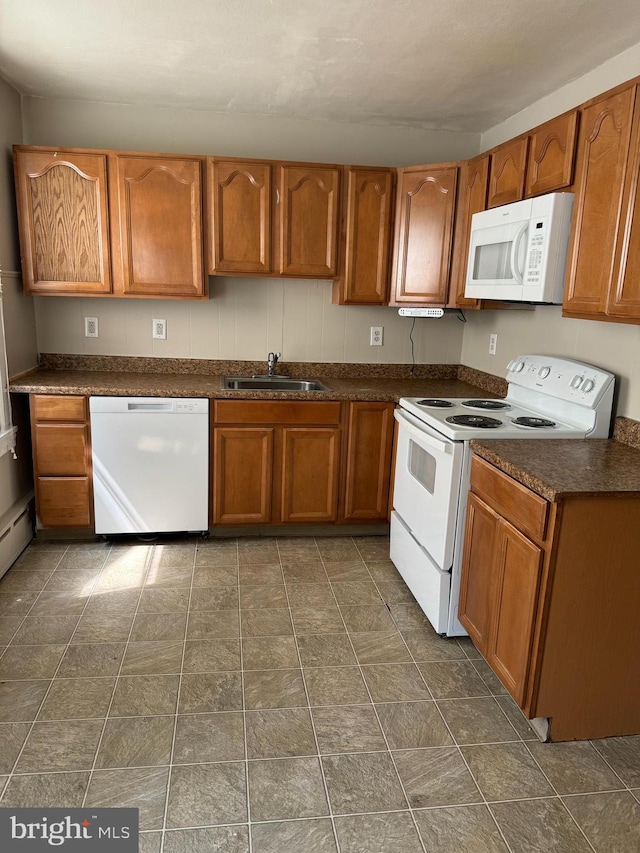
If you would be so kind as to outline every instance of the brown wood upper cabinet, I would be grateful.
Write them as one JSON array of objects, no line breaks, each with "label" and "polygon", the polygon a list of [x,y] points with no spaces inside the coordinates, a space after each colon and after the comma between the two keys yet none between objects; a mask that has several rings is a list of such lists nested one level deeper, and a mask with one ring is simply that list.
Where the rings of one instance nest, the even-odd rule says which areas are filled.
[{"label": "brown wood upper cabinet", "polygon": [[580,125],[575,184],[576,195],[567,268],[567,279],[563,314],[605,319],[609,316],[640,320],[640,291],[635,264],[640,256],[639,226],[634,217],[637,209],[638,160],[639,156],[637,86],[631,86],[590,102],[583,108]]},{"label": "brown wood upper cabinet", "polygon": [[386,304],[389,298],[390,256],[395,177],[395,170],[390,169],[346,166],[346,231],[343,275],[335,282],[333,301],[342,304]]},{"label": "brown wood upper cabinet", "polygon": [[26,293],[108,294],[112,290],[110,246],[107,200],[107,154],[14,146],[14,157],[19,228],[23,269],[23,283]]},{"label": "brown wood upper cabinet", "polygon": [[449,306],[457,308],[480,308],[481,301],[465,297],[464,292],[465,288],[472,215],[486,209],[490,156],[485,154],[461,164],[460,173],[460,180],[456,210],[456,223],[450,288],[449,289]]},{"label": "brown wood upper cabinet", "polygon": [[391,304],[428,304],[443,305],[447,304],[458,169],[456,164],[438,164],[432,166],[407,168],[399,170],[393,273],[394,291]]},{"label": "brown wood upper cabinet", "polygon": [[531,196],[560,190],[571,185],[573,180],[578,120],[578,111],[574,110],[557,117],[538,127],[530,133],[530,137],[525,194]]},{"label": "brown wood upper cabinet", "polygon": [[273,270],[272,245],[273,219],[272,202],[273,194],[272,187],[274,164],[264,161],[209,157],[208,161],[209,183],[210,238],[209,243],[209,270],[211,274],[270,274]]},{"label": "brown wood upper cabinet", "polygon": [[336,277],[338,269],[338,258],[341,166],[334,165],[319,165],[297,163],[279,165],[278,199],[280,251],[279,270],[281,274],[296,277]]},{"label": "brown wood upper cabinet", "polygon": [[202,226],[202,160],[197,157],[173,157],[154,155],[113,154],[110,158],[110,168],[114,257],[114,289],[117,295],[184,297],[200,297],[204,295],[204,280]]},{"label": "brown wood upper cabinet", "polygon": [[508,141],[492,150],[487,203],[487,209],[521,200],[524,196],[525,179],[528,145],[529,141],[528,136],[523,136]]},{"label": "brown wood upper cabinet", "polygon": [[192,157],[14,146],[14,154],[24,285],[27,293],[63,295],[139,296],[185,298],[206,296],[202,245],[202,158]]}]

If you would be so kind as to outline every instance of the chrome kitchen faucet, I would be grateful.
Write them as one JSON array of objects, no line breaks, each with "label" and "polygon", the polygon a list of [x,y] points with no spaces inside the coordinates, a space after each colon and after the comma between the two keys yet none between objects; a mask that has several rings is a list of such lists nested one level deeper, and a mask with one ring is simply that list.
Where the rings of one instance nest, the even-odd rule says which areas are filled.
[{"label": "chrome kitchen faucet", "polygon": [[275,375],[275,372],[278,360],[281,356],[281,352],[269,352],[268,355],[267,361],[268,375],[271,376]]}]

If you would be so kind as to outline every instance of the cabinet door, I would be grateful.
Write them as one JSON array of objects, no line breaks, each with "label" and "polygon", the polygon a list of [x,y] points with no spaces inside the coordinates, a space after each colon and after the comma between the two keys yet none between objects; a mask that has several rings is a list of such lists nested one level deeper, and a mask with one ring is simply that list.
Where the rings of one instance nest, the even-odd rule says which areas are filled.
[{"label": "cabinet door", "polygon": [[638,273],[640,266],[640,104],[636,102],[629,165],[626,176],[622,208],[622,215],[624,223],[618,242],[613,280],[614,284],[610,291],[607,306],[607,314],[616,317],[640,320],[640,277]]},{"label": "cabinet door", "polygon": [[621,205],[628,157],[636,88],[632,87],[598,101],[582,111],[580,126],[575,185],[576,194],[569,253],[564,308],[565,312],[581,314],[604,314],[614,277],[614,259],[617,242],[621,233]]},{"label": "cabinet door", "polygon": [[280,214],[280,270],[282,274],[301,277],[315,277],[334,278],[337,273],[337,264],[339,224],[340,167],[291,166],[280,166],[279,210]]},{"label": "cabinet door", "polygon": [[384,304],[388,301],[389,279],[389,256],[394,178],[395,173],[391,170],[349,168],[347,179],[347,218],[344,280],[341,284],[339,301],[343,304]]},{"label": "cabinet door", "polygon": [[573,179],[578,117],[578,111],[575,110],[550,120],[533,131],[530,135],[530,142],[527,172],[526,195],[530,196],[549,192],[554,192],[571,185]]},{"label": "cabinet door", "polygon": [[267,523],[271,522],[273,449],[274,430],[270,428],[231,427],[213,429],[213,472],[212,519],[214,524],[236,524]]},{"label": "cabinet door", "polygon": [[117,293],[144,296],[175,297],[202,297],[205,292],[202,237],[202,222],[201,159],[194,158],[124,155],[113,155],[110,161],[111,209],[113,231],[115,289]]},{"label": "cabinet door", "polygon": [[281,522],[334,522],[337,517],[340,432],[337,428],[314,428],[304,429],[287,427],[282,430],[283,445],[282,453],[281,508]]},{"label": "cabinet door", "polygon": [[494,577],[493,565],[498,515],[472,493],[468,498],[461,577],[461,583],[458,618],[481,653],[486,656],[489,645],[490,631],[493,611]]},{"label": "cabinet door", "polygon": [[390,475],[394,420],[393,415],[394,404],[357,402],[350,404],[349,416],[344,520],[386,521],[388,512]]},{"label": "cabinet door", "polygon": [[394,267],[394,302],[398,304],[447,304],[457,177],[457,166],[438,166],[431,168],[401,170],[399,180]]},{"label": "cabinet door", "polygon": [[495,612],[486,656],[489,663],[517,703],[521,706],[524,700],[530,661],[534,626],[542,566],[542,550],[501,518],[497,527],[493,561],[495,576],[495,586],[493,606]]},{"label": "cabinet door", "polygon": [[491,208],[523,199],[524,193],[528,143],[528,137],[525,136],[511,140],[492,151],[487,208]]},{"label": "cabinet door", "polygon": [[210,258],[210,273],[245,273],[266,274],[272,272],[272,195],[271,191],[272,167],[269,163],[245,161],[209,159],[211,217]]},{"label": "cabinet door", "polygon": [[479,300],[464,297],[472,215],[486,209],[490,156],[484,155],[468,161],[461,169],[460,180],[456,210],[456,226],[449,297],[449,306],[459,308],[478,308],[480,304]]},{"label": "cabinet door", "polygon": [[110,250],[107,205],[107,177],[106,156],[102,154],[71,153],[59,151],[26,150],[16,145],[14,154],[19,228],[25,292],[42,294],[78,294],[107,293],[111,292]]}]

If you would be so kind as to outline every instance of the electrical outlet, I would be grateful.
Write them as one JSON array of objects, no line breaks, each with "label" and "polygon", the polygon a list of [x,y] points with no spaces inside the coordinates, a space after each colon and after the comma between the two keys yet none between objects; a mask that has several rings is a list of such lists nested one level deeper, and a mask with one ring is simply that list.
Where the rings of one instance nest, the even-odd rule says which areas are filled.
[{"label": "electrical outlet", "polygon": [[489,337],[489,354],[496,355],[497,347],[497,337],[498,337],[496,333],[492,333]]},{"label": "electrical outlet", "polygon": [[95,338],[99,338],[98,317],[85,317],[84,319],[85,337]]},{"label": "electrical outlet", "polygon": [[167,323],[166,319],[152,319],[152,339],[167,340]]},{"label": "electrical outlet", "polygon": [[375,327],[371,326],[370,329],[370,346],[383,346],[383,327]]}]

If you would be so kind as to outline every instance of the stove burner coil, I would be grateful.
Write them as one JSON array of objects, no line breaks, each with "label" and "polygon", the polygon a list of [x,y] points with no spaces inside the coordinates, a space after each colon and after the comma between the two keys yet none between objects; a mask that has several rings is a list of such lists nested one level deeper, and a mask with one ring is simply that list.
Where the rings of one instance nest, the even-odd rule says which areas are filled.
[{"label": "stove burner coil", "polygon": [[509,404],[499,400],[472,399],[461,402],[461,405],[465,407],[484,410],[502,410],[510,408]]},{"label": "stove burner coil", "polygon": [[520,426],[531,428],[546,428],[553,427],[557,424],[550,420],[538,417],[521,416],[512,420],[513,424]]},{"label": "stove burner coil", "polygon": [[453,407],[454,404],[451,402],[443,399],[431,398],[425,398],[417,401],[417,405],[419,405],[430,408],[448,408]]},{"label": "stove burner coil", "polygon": [[491,417],[479,415],[456,415],[446,418],[446,422],[457,425],[483,429],[496,428],[502,426],[502,421]]}]

